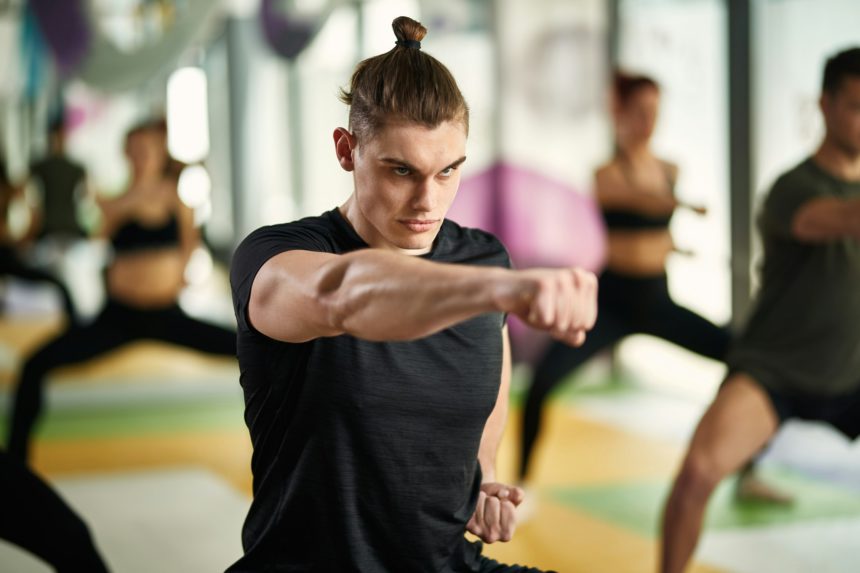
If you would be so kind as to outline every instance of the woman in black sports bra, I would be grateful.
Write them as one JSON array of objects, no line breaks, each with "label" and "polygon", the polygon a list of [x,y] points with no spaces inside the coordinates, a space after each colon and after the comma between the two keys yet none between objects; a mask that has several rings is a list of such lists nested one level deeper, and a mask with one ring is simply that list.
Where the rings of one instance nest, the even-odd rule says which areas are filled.
[{"label": "woman in black sports bra", "polygon": [[134,128],[127,134],[125,152],[131,166],[132,177],[128,190],[120,197],[99,202],[103,215],[101,234],[112,242],[113,256],[105,272],[107,300],[104,308],[91,324],[71,329],[40,348],[25,363],[16,389],[9,435],[9,453],[23,459],[27,457],[31,432],[41,408],[44,379],[50,371],[60,366],[83,362],[138,339],[155,339],[213,354],[236,356],[235,331],[191,319],[176,304],[184,283],[185,267],[199,240],[199,233],[194,224],[192,210],[181,202],[177,192],[178,171],[175,163],[167,154],[165,126],[163,122],[151,122]]},{"label": "woman in black sports bra", "polygon": [[582,346],[577,349],[555,341],[536,368],[525,406],[519,471],[521,480],[526,479],[533,447],[539,432],[544,402],[551,390],[588,359],[631,333],[647,333],[675,343],[701,355],[718,360],[723,358],[729,344],[729,331],[672,302],[668,291],[665,264],[674,247],[669,230],[670,219],[677,208],[691,208],[703,215],[704,209],[683,205],[673,196],[678,167],[654,156],[649,147],[656,120],[660,89],[651,78],[619,75],[615,79],[614,117],[616,130],[617,153],[614,158],[595,172],[596,196],[603,212],[608,232],[608,257],[606,269],[599,280],[598,302],[599,312],[597,323]]}]

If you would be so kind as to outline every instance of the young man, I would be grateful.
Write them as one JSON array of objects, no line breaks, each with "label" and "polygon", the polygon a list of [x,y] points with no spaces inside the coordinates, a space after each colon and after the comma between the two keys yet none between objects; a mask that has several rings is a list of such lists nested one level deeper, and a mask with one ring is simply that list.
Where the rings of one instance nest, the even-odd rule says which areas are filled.
[{"label": "young man", "polygon": [[764,446],[788,417],[826,421],[853,440],[860,434],[860,48],[853,48],[835,55],[826,63],[820,106],[827,127],[824,140],[814,155],[779,178],[769,194],[759,220],[765,251],[761,288],[749,323],[728,354],[729,376],[699,424],[669,498],[664,512],[662,571],[668,573],[682,572],[696,547],[707,499],[721,479],[736,471]]},{"label": "young man", "polygon": [[354,191],[344,205],[320,216],[256,230],[238,247],[230,274],[238,323],[238,356],[253,447],[254,499],[243,530],[244,555],[229,571],[351,571],[396,572],[525,571],[529,569],[501,565],[480,555],[481,546],[464,540],[466,529],[487,542],[511,539],[516,523],[515,507],[522,501],[522,490],[496,482],[494,460],[505,422],[510,371],[505,315],[510,312],[572,344],[581,344],[596,318],[596,278],[578,269],[511,271],[504,247],[490,234],[460,227],[444,218],[457,190],[468,128],[468,108],[448,68],[419,50],[426,28],[406,17],[393,22],[397,44],[391,51],[359,63],[343,99],[350,107],[350,129],[338,128],[333,133],[338,164],[354,176]]}]

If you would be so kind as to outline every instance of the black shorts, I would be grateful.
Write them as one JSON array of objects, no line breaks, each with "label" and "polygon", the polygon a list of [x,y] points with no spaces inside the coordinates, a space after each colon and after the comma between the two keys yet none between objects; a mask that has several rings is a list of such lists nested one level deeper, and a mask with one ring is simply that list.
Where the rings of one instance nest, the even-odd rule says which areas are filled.
[{"label": "black shorts", "polygon": [[823,422],[828,423],[850,439],[853,440],[860,436],[860,388],[847,395],[825,396],[780,392],[761,385],[768,395],[781,424],[790,419],[798,419]]},{"label": "black shorts", "polygon": [[538,569],[534,568],[517,565],[510,565],[502,564],[492,559],[482,556],[481,559],[479,573],[557,573],[554,571],[548,571],[544,572]]}]

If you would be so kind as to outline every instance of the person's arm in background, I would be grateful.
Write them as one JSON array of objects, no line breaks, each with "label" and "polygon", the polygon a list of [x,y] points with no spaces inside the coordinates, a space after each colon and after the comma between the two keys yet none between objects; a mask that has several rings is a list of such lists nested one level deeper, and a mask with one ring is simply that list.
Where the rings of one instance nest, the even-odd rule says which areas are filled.
[{"label": "person's arm in background", "polygon": [[29,178],[19,183],[10,184],[8,190],[8,209],[20,209],[17,214],[18,217],[24,216],[27,222],[25,228],[15,229],[15,237],[10,237],[15,247],[20,249],[28,247],[35,239],[38,234],[42,224],[41,210],[32,197],[33,193],[29,192],[31,181]]},{"label": "person's arm in background", "polygon": [[29,244],[34,241],[41,231],[44,224],[43,208],[44,204],[44,189],[39,179],[31,174],[18,185],[14,186],[13,198],[20,201],[26,208],[28,217],[29,225],[18,241],[19,245],[24,245]]},{"label": "person's arm in background", "polygon": [[791,229],[793,237],[802,242],[817,243],[825,243],[849,237],[860,239],[860,198],[845,199],[830,197],[809,200],[798,208],[792,220]]},{"label": "person's arm in background", "polygon": [[194,251],[200,244],[201,236],[200,231],[200,227],[195,224],[194,217],[194,210],[183,202],[174,189],[171,193],[175,194],[175,206],[179,229],[179,246],[182,257],[182,268],[185,269]]},{"label": "person's arm in background", "polygon": [[[674,195],[645,192],[631,189],[629,184],[618,174],[618,170],[607,166],[595,171],[595,197],[603,210],[618,210],[631,211],[654,217],[668,216],[677,208],[684,208],[689,209],[701,215],[707,213],[706,208],[679,201]],[[678,171],[674,165],[669,166],[673,183],[677,179]]]}]

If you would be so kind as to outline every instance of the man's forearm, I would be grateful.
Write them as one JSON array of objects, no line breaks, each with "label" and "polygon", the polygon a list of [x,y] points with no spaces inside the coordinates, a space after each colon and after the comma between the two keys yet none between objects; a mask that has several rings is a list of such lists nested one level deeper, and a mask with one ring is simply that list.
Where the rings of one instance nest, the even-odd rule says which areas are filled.
[{"label": "man's forearm", "polygon": [[835,198],[814,199],[799,209],[792,222],[792,233],[798,240],[816,243],[828,242],[849,237],[860,239],[860,198],[847,200]]},{"label": "man's forearm", "polygon": [[503,338],[503,355],[500,387],[495,406],[485,425],[480,445],[478,457],[482,472],[482,482],[496,482],[496,457],[503,435],[507,420],[511,373],[511,365],[510,342],[507,327],[505,327],[502,334]]}]

